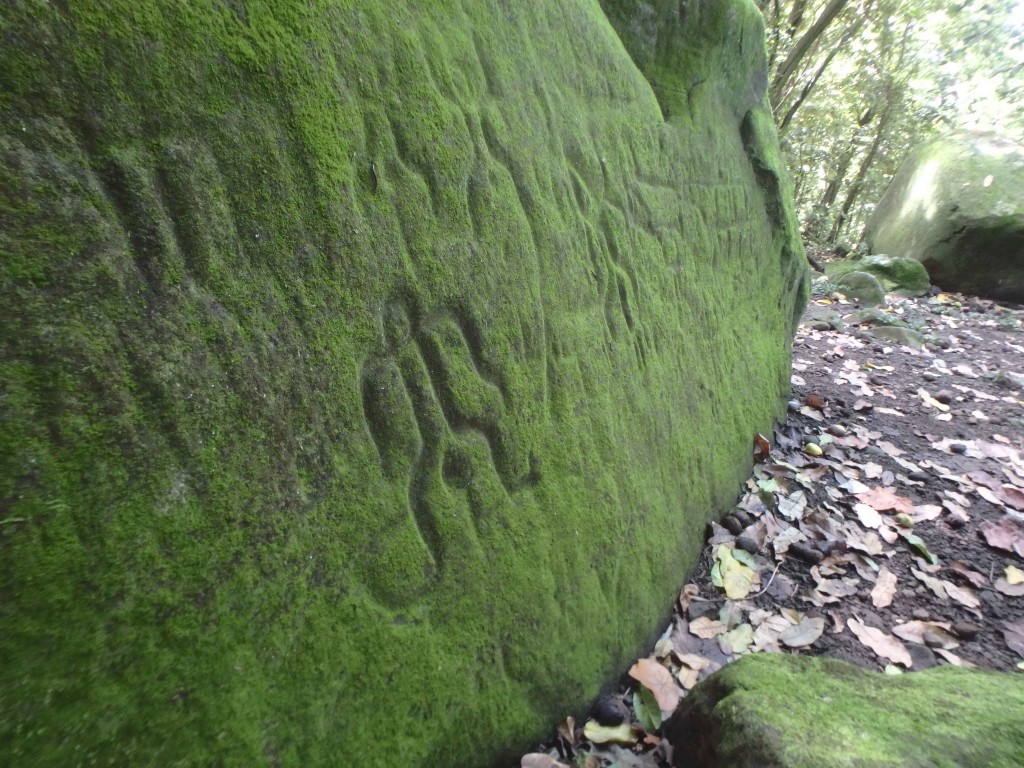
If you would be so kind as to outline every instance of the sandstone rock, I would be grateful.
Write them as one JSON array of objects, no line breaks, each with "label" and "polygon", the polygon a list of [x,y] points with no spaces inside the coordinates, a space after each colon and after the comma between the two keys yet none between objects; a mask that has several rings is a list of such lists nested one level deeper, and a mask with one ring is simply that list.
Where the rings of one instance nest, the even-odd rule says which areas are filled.
[{"label": "sandstone rock", "polygon": [[764,93],[763,21],[749,0],[700,0],[647,16],[638,4],[618,4],[610,22],[596,2],[320,3],[155,3],[83,1],[0,5],[0,281],[6,316],[0,327],[0,689],[0,765],[140,765],[463,766],[493,764],[545,734],[551,723],[595,696],[608,674],[636,658],[700,550],[705,522],[729,506],[749,468],[751,435],[769,430],[789,387],[789,343],[806,291],[806,269]]},{"label": "sandstone rock", "polygon": [[877,768],[913,766],[953,766],[971,768],[1008,768],[1022,765],[1024,737],[1024,676],[950,667],[941,667],[894,676],[867,671],[838,660],[776,654],[753,654],[728,665],[697,685],[663,727],[674,748],[674,765],[689,768]]},{"label": "sandstone rock", "polygon": [[832,281],[836,288],[850,299],[870,307],[877,306],[883,303],[885,299],[885,288],[875,276],[867,272],[853,271],[837,277]]},{"label": "sandstone rock", "polygon": [[925,266],[933,282],[945,289],[1018,302],[1024,301],[1024,147],[990,134],[956,134],[916,148],[904,162],[870,219],[864,236],[873,252],[916,259]]},{"label": "sandstone rock", "polygon": [[878,254],[854,259],[830,262],[826,267],[826,272],[833,280],[853,272],[865,272],[874,276],[882,285],[886,292],[912,296],[920,296],[928,293],[930,286],[929,276],[923,265],[915,259]]}]

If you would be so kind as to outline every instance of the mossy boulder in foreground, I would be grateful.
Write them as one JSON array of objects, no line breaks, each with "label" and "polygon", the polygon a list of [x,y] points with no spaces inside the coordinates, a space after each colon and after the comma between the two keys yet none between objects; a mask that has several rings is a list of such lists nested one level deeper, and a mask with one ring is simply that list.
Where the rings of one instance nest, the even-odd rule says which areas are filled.
[{"label": "mossy boulder in foreground", "polygon": [[662,43],[643,52],[622,37],[595,0],[545,2],[17,2],[0,7],[0,765],[485,766],[527,745],[567,712],[581,707],[650,637],[696,556],[706,520],[732,500],[746,474],[754,431],[767,431],[789,386],[789,340],[804,297],[806,275],[764,96],[762,21],[749,0],[615,7],[612,21]]},{"label": "mossy boulder in foreground", "polygon": [[920,146],[909,154],[873,213],[865,231],[865,239],[874,253],[919,260],[924,265],[933,283],[945,289],[1024,303],[1024,146],[992,134],[957,133]]},{"label": "mossy boulder in foreground", "polygon": [[1024,766],[1024,675],[945,667],[895,676],[866,671],[844,662],[813,657],[758,653],[745,657],[701,682],[682,703],[664,727],[674,747],[674,765],[689,768],[903,768],[1007,768]]}]

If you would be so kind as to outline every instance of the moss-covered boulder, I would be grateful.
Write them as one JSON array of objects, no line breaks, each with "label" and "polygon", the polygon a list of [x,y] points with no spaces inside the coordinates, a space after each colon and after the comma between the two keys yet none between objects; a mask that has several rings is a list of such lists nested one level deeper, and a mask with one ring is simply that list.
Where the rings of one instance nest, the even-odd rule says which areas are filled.
[{"label": "moss-covered boulder", "polygon": [[933,283],[948,290],[956,290],[997,299],[1024,302],[1024,147],[991,134],[955,134],[915,148],[904,162],[870,218],[864,237],[874,253],[911,258],[923,263]]},{"label": "moss-covered boulder", "polygon": [[834,280],[854,272],[870,273],[880,282],[886,292],[910,296],[920,296],[926,294],[930,287],[929,275],[921,262],[911,258],[876,254],[853,259],[839,260],[828,263],[825,267],[826,274]]},{"label": "moss-covered boulder", "polygon": [[952,768],[1008,768],[1024,766],[1024,675],[944,667],[895,676],[862,670],[844,662],[813,657],[755,653],[727,666],[696,686],[665,725],[666,734],[674,746],[674,765],[684,768]]},{"label": "moss-covered boulder", "polygon": [[753,432],[767,430],[788,388],[789,341],[805,294],[805,270],[764,96],[763,22],[749,0],[616,6],[610,21],[596,0],[539,2],[172,2],[23,0],[0,8],[0,438],[0,765],[479,766],[520,748],[572,708],[578,708],[649,639],[699,550],[704,521],[731,501],[747,469]]},{"label": "moss-covered boulder", "polygon": [[885,302],[886,290],[878,279],[871,273],[858,271],[850,271],[835,277],[832,281],[835,288],[852,300],[869,307],[876,307]]}]

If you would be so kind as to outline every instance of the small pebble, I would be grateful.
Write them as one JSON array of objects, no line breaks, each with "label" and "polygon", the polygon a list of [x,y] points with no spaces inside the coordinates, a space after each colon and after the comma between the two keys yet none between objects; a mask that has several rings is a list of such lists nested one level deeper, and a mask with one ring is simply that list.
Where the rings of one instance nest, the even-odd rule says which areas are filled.
[{"label": "small pebble", "polygon": [[939,379],[939,375],[937,373],[930,371],[924,371],[921,375],[924,380],[931,381],[935,381]]},{"label": "small pebble", "polygon": [[827,331],[831,330],[831,325],[827,322],[822,321],[818,321],[811,324],[811,328],[816,331]]},{"label": "small pebble", "polygon": [[921,608],[917,608],[912,611],[911,617],[916,620],[925,621],[929,619],[930,615],[927,609]]},{"label": "small pebble", "polygon": [[848,431],[844,425],[840,424],[833,424],[828,426],[827,431],[834,436],[843,437],[847,435]]},{"label": "small pebble", "polygon": [[934,648],[943,648],[946,644],[946,639],[931,628],[928,628],[923,631],[922,636],[925,645]]},{"label": "small pebble", "polygon": [[937,660],[933,651],[928,647],[912,643],[908,643],[906,647],[911,657],[913,670],[919,671],[937,666]]},{"label": "small pebble", "polygon": [[963,454],[967,451],[967,446],[962,443],[951,443],[949,446],[950,451],[956,454]]},{"label": "small pebble", "polygon": [[908,479],[919,482],[926,482],[930,480],[930,476],[926,472],[922,471],[914,471],[907,474]]},{"label": "small pebble", "polygon": [[953,634],[962,639],[968,641],[974,639],[981,632],[980,627],[970,622],[957,622],[950,627]]},{"label": "small pebble", "polygon": [[795,400],[790,400],[787,405],[790,412],[799,412],[800,406],[799,401]]},{"label": "small pebble", "polygon": [[944,389],[939,391],[933,396],[936,401],[943,404],[947,404],[951,403],[954,398],[953,394],[950,390]]}]

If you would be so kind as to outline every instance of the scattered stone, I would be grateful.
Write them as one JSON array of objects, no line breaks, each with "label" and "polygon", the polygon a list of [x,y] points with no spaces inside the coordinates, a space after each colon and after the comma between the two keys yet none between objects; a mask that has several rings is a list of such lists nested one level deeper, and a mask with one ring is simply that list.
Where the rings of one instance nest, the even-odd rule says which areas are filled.
[{"label": "scattered stone", "polygon": [[905,645],[912,659],[912,670],[919,671],[937,666],[937,660],[935,654],[929,647],[912,643],[906,643]]},{"label": "scattered stone", "polygon": [[981,630],[981,628],[975,624],[964,621],[954,623],[951,627],[951,632],[958,637],[966,641],[970,641],[977,637]]},{"label": "scattered stone", "polygon": [[950,443],[949,448],[952,453],[959,454],[963,454],[967,451],[967,446],[962,443]]},{"label": "scattered stone", "polygon": [[924,371],[921,375],[924,380],[929,381],[935,381],[940,378],[938,374],[934,372],[930,371]]},{"label": "scattered stone", "polygon": [[924,621],[928,620],[930,616],[929,611],[923,608],[917,608],[912,611],[911,615],[912,619]]},{"label": "scattered stone", "polygon": [[694,601],[687,607],[687,617],[690,622],[706,616],[716,616],[719,611],[719,607],[715,602],[709,601]]},{"label": "scattered stone", "polygon": [[822,321],[818,321],[811,324],[811,329],[818,331],[829,331],[833,329],[830,323]]},{"label": "scattered stone", "polygon": [[873,307],[882,304],[885,299],[885,289],[880,281],[875,277],[867,272],[853,271],[839,277],[834,280],[837,289],[854,301],[858,301],[866,307]]},{"label": "scattered stone", "polygon": [[934,394],[933,398],[940,403],[949,405],[953,400],[955,395],[950,390],[944,389]]},{"label": "scattered stone", "polygon": [[927,482],[932,478],[927,472],[921,471],[913,471],[907,474],[908,479],[918,482]]}]

